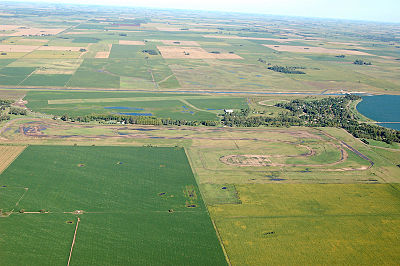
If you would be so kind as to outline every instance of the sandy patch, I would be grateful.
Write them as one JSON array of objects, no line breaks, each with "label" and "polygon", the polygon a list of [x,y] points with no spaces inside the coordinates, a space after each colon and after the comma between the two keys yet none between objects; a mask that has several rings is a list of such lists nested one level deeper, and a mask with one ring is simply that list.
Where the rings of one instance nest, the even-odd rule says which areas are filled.
[{"label": "sandy patch", "polygon": [[397,58],[396,57],[388,56],[379,56],[382,58],[389,60],[396,60]]},{"label": "sandy patch", "polygon": [[321,47],[298,46],[282,45],[269,45],[263,44],[267,47],[273,49],[277,51],[286,52],[308,53],[333,54],[355,55],[371,56],[372,55],[364,52],[350,50],[336,49],[329,49]]},{"label": "sandy patch", "polygon": [[144,45],[146,44],[142,41],[137,41],[123,40],[119,40],[119,44],[122,45]]},{"label": "sandy patch", "polygon": [[210,53],[200,47],[193,47],[171,46],[157,46],[158,49],[163,57],[163,58],[170,59],[181,59],[185,58],[190,59],[241,59],[243,58],[235,54],[224,53],[218,54]]},{"label": "sandy patch", "polygon": [[46,51],[80,51],[80,49],[87,49],[87,47],[76,47],[70,46],[72,47],[64,46],[42,46],[37,49],[37,50]]},{"label": "sandy patch", "polygon": [[74,35],[89,34],[93,34],[100,33],[102,32],[87,31],[82,31],[78,32],[68,32],[64,34],[70,35]]},{"label": "sandy patch", "polygon": [[344,45],[348,45],[350,46],[355,45],[359,45],[359,43],[344,42],[340,42],[328,41],[330,42],[326,42],[332,44]]},{"label": "sandy patch", "polygon": [[286,38],[288,39],[270,38],[252,37],[233,36],[215,35],[204,35],[202,36],[208,38],[227,39],[234,39],[253,40],[260,40],[273,41],[280,42],[284,43],[294,41],[302,41],[305,39],[294,39]]},{"label": "sandy patch", "polygon": [[47,69],[46,68],[42,69],[36,70],[35,74],[47,74],[49,75],[54,74],[58,74],[73,75],[75,72],[75,70],[69,70],[53,69]]},{"label": "sandy patch", "polygon": [[46,43],[50,40],[44,39],[21,39],[17,41],[20,42],[37,42],[42,43]]},{"label": "sandy patch", "polygon": [[168,27],[156,27],[157,30],[162,31],[170,32],[179,31],[199,32],[214,32],[218,31],[216,29],[198,28],[192,28],[188,29],[186,28]]},{"label": "sandy patch", "polygon": [[31,52],[35,50],[41,46],[25,45],[0,45],[0,51],[3,52]]},{"label": "sandy patch", "polygon": [[108,51],[104,51],[98,52],[96,53],[95,58],[107,58],[109,57],[112,46],[112,44],[109,44],[108,47]]},{"label": "sandy patch", "polygon": [[108,58],[110,53],[108,50],[108,52],[106,51],[102,52],[97,52],[95,56],[95,58]]},{"label": "sandy patch", "polygon": [[0,173],[4,171],[18,156],[26,147],[24,146],[0,146]]},{"label": "sandy patch", "polygon": [[185,41],[169,40],[159,40],[166,45],[175,45],[192,46],[201,46],[195,41]]},{"label": "sandy patch", "polygon": [[10,25],[1,25],[0,30],[15,30],[16,32],[8,34],[0,34],[0,36],[35,36],[50,35],[54,35],[59,33],[65,30],[64,28],[32,28],[20,26]]},{"label": "sandy patch", "polygon": [[11,30],[15,30],[20,28],[24,26],[18,25],[0,25],[0,30],[8,31]]},{"label": "sandy patch", "polygon": [[259,40],[272,41],[284,43],[295,41],[319,41],[323,39],[319,38],[314,38],[310,37],[300,38],[270,38],[254,37],[250,37],[226,35],[204,35],[202,36],[208,38],[227,39],[233,39],[252,40]]}]

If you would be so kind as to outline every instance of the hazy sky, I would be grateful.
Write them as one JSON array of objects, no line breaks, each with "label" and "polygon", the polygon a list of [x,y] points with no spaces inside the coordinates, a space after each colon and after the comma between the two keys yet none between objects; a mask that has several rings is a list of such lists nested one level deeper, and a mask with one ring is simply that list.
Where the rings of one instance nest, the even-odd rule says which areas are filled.
[{"label": "hazy sky", "polygon": [[[227,11],[281,15],[313,17],[338,18],[348,19],[381,21],[392,22],[400,22],[400,0],[143,0],[141,1],[133,0],[53,0],[47,0],[46,2],[89,4],[148,7],[159,8],[170,8],[185,9],[206,10]],[[26,0],[24,1],[39,2],[36,0]]]}]

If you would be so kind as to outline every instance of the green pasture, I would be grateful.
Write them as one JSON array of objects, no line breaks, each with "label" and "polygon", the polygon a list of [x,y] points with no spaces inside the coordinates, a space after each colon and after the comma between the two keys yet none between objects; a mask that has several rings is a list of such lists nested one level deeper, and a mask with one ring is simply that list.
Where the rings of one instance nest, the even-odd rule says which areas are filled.
[{"label": "green pasture", "polygon": [[66,85],[66,86],[71,87],[87,87],[110,88],[119,88],[120,77],[112,74],[105,71],[105,68],[108,63],[106,59],[84,59],[83,63],[80,66],[72,77]]},{"label": "green pasture", "polygon": [[222,204],[209,207],[211,215],[215,220],[232,265],[276,265],[305,264],[310,265],[333,264],[362,264],[367,265],[382,264],[395,265],[399,258],[399,240],[396,233],[400,227],[400,204],[398,187],[387,184],[316,184],[312,185],[292,184],[256,184],[252,185],[237,185],[238,194],[242,204]]},{"label": "green pasture", "polygon": [[[61,116],[62,114],[77,115],[97,114],[138,113],[150,113],[157,117],[164,118],[194,120],[216,120],[217,118],[215,111],[203,109],[208,106],[220,110],[228,107],[222,99],[216,99],[211,96],[202,96],[194,94],[178,94],[156,93],[112,92],[61,92],[39,91],[29,91],[25,99],[28,101],[27,107],[34,111]],[[239,109],[239,107],[245,106],[246,102],[244,98],[233,98],[228,100],[229,108],[235,107]],[[189,103],[193,100],[195,104]],[[198,103],[201,108],[197,107]]]},{"label": "green pasture", "polygon": [[59,74],[34,74],[25,79],[21,84],[21,85],[26,86],[52,86],[63,87],[68,81],[72,76],[73,75]]},{"label": "green pasture", "polygon": [[[0,234],[4,240],[5,252],[2,253],[2,262],[11,265],[21,264],[40,265],[64,265],[67,261],[78,216],[81,219],[73,252],[71,263],[79,265],[100,264],[124,265],[131,264],[172,265],[202,265],[206,264],[225,265],[225,259],[184,151],[183,148],[79,146],[29,146],[0,177],[2,195],[10,189],[6,202],[1,202],[0,209],[14,209],[14,213],[7,217],[0,218]],[[16,188],[26,188],[26,193],[22,198]],[[70,213],[76,210],[83,210],[85,214],[77,215]],[[51,213],[30,213],[44,210]],[[20,238],[13,237],[23,232]],[[17,213],[23,209],[26,213]],[[17,264],[15,257],[19,257]]]},{"label": "green pasture", "polygon": [[27,76],[33,72],[36,68],[32,67],[5,67],[1,69],[0,70],[0,84],[9,85],[17,85],[24,80]]}]

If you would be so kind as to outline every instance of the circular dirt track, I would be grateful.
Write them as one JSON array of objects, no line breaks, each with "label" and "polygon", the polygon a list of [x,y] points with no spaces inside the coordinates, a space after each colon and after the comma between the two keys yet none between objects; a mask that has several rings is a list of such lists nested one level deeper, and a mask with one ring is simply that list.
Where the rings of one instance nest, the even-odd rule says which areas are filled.
[{"label": "circular dirt track", "polygon": [[341,154],[341,158],[337,161],[331,163],[321,164],[293,164],[275,163],[271,162],[271,158],[295,158],[308,157],[315,156],[316,152],[311,148],[307,146],[303,145],[297,145],[307,148],[309,152],[305,154],[297,155],[233,155],[229,155],[220,157],[219,160],[224,164],[242,167],[251,167],[276,166],[280,167],[284,166],[295,167],[322,167],[336,165],[345,161],[348,157],[348,153],[344,150],[342,146],[331,144],[335,147],[340,150]]}]

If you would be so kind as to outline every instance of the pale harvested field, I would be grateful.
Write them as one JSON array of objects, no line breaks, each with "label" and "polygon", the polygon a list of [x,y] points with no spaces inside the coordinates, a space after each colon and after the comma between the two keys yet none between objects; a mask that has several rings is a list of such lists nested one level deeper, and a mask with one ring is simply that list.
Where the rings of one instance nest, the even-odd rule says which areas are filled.
[{"label": "pale harvested field", "polygon": [[346,45],[350,45],[348,46],[355,45],[359,45],[359,43],[344,42],[338,42],[328,41],[330,42],[326,42],[331,44]]},{"label": "pale harvested field", "polygon": [[6,31],[11,30],[15,30],[20,28],[24,26],[21,25],[0,25],[0,30],[4,30]]},{"label": "pale harvested field", "polygon": [[71,47],[65,46],[41,46],[36,50],[47,51],[79,51],[81,49],[87,49],[87,47],[77,47],[69,46]]},{"label": "pale harvested field", "polygon": [[176,58],[181,59],[187,58],[185,59],[241,59],[243,58],[235,54],[223,53],[225,54],[216,54],[210,53],[204,50],[203,48],[199,47],[191,47],[171,46],[157,46],[158,50],[160,51],[163,58],[168,59],[172,59]]},{"label": "pale harvested field", "polygon": [[216,32],[216,30],[215,29],[199,28],[192,28],[188,29],[184,28],[170,27],[156,27],[157,30],[161,31],[172,32],[177,31],[194,32]]},{"label": "pale harvested field", "polygon": [[79,31],[74,32],[68,32],[64,34],[72,35],[76,35],[89,34],[94,34],[99,33],[101,32],[87,31]]},{"label": "pale harvested field", "polygon": [[166,45],[175,45],[192,46],[200,46],[198,42],[194,41],[185,41],[169,40],[162,40],[160,41]]},{"label": "pale harvested field", "polygon": [[137,41],[123,40],[119,40],[119,44],[122,45],[144,45],[146,44],[142,41]]},{"label": "pale harvested field", "polygon": [[76,70],[81,64],[82,60],[72,59],[55,60],[51,59],[45,59],[40,59],[35,60],[27,59],[22,59],[15,61],[8,65],[10,67],[36,67],[37,69],[34,74],[74,74]]},{"label": "pale harvested field", "polygon": [[20,39],[17,41],[22,42],[37,42],[42,43],[46,43],[50,40],[44,39]]},{"label": "pale harvested field", "polygon": [[330,54],[335,54],[354,55],[371,56],[373,55],[363,52],[350,50],[336,49],[330,49],[319,47],[300,46],[280,45],[269,45],[263,44],[267,47],[273,49],[277,51],[286,52],[305,53],[309,53]]},{"label": "pale harvested field", "polygon": [[271,41],[280,42],[284,43],[294,41],[314,41],[317,39],[313,38],[306,38],[302,39],[296,38],[281,38],[283,39],[277,38],[270,38],[252,37],[234,36],[215,35],[204,35],[202,36],[208,38],[227,39],[234,39],[253,40],[260,40]]},{"label": "pale harvested field", "polygon": [[41,46],[25,45],[0,45],[0,51],[3,52],[31,52],[35,50]]},{"label": "pale harvested field", "polygon": [[65,30],[64,28],[33,28],[25,27],[10,25],[2,25],[7,27],[0,28],[0,30],[15,30],[16,32],[9,34],[0,34],[0,36],[31,36],[50,35],[54,35],[59,33]]},{"label": "pale harvested field", "polygon": [[0,173],[1,173],[13,162],[15,158],[17,158],[20,153],[27,147],[25,146],[0,146]]},{"label": "pale harvested field", "polygon": [[109,44],[108,47],[108,51],[101,51],[96,53],[95,58],[107,58],[109,57],[112,46],[112,44]]}]

